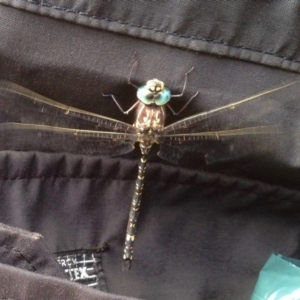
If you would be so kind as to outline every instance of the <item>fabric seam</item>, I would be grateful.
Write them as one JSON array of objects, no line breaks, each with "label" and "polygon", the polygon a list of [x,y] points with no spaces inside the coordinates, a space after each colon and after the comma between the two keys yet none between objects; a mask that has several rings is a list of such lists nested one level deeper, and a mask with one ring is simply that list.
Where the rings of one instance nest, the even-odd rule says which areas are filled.
[{"label": "fabric seam", "polygon": [[[188,185],[204,186],[207,187],[220,188],[224,190],[232,190],[237,191],[241,193],[249,195],[250,194],[255,195],[258,197],[266,197],[270,198],[269,201],[279,200],[282,201],[289,201],[293,203],[299,203],[297,202],[292,200],[288,200],[288,198],[292,197],[293,199],[293,196],[276,197],[274,195],[270,197],[269,195],[273,193],[277,190],[276,188],[270,192],[263,193],[251,192],[248,189],[253,189],[256,184],[254,183],[251,188],[248,187],[250,186],[245,187],[245,189],[240,188],[233,188],[232,186],[236,184],[236,181],[233,182],[225,186],[219,183],[216,187],[216,182],[218,182],[218,178],[212,181],[214,182],[209,183],[205,182],[205,183],[198,184],[178,183],[183,186]],[[92,180],[94,179],[98,180],[98,179],[102,180],[103,179],[107,180],[120,181],[134,181],[135,179],[136,178],[124,180],[119,179],[115,179],[104,177],[79,177],[57,176],[52,176],[46,177],[40,176],[42,177],[21,177],[11,178],[3,179],[5,178],[0,178],[0,180],[12,180],[10,181],[17,180],[40,179],[44,180],[49,179],[88,179]],[[172,181],[164,181],[164,183],[175,183]],[[147,182],[154,181],[156,180],[149,180],[146,179]]]},{"label": "fabric seam", "polygon": [[68,13],[76,14],[91,18],[102,20],[109,22],[113,22],[118,23],[122,25],[127,25],[131,27],[139,28],[156,32],[165,33],[172,36],[189,39],[194,40],[199,40],[216,44],[218,44],[233,48],[253,51],[255,52],[273,56],[282,59],[286,61],[298,63],[300,62],[300,60],[292,59],[288,58],[285,56],[261,50],[243,46],[239,46],[223,42],[219,40],[189,35],[180,34],[170,31],[160,29],[153,27],[149,27],[141,25],[131,23],[115,19],[112,19],[104,17],[100,17],[96,15],[87,14],[87,13],[70,9],[64,7],[52,5],[44,3],[37,3],[33,1],[29,0],[17,0],[39,6],[49,7],[48,8],[67,12]]}]

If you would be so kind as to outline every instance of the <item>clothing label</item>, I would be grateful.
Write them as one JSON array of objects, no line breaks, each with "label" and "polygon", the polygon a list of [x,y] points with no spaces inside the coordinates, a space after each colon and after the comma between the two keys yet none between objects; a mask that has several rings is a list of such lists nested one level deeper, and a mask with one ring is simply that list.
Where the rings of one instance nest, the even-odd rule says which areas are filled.
[{"label": "clothing label", "polygon": [[101,260],[101,252],[103,251],[96,249],[98,250],[88,250],[72,251],[56,253],[57,261],[68,275],[71,281],[81,283],[86,285],[103,291],[107,291],[105,277],[102,267]]}]

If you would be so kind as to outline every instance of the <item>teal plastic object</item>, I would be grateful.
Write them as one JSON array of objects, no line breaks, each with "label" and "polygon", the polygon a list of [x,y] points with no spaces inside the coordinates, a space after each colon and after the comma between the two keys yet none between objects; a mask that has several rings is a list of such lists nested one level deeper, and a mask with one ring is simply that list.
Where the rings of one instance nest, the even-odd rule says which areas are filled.
[{"label": "teal plastic object", "polygon": [[257,283],[254,290],[253,294],[250,300],[300,300],[300,260],[290,258],[279,254],[273,253],[260,272]]}]

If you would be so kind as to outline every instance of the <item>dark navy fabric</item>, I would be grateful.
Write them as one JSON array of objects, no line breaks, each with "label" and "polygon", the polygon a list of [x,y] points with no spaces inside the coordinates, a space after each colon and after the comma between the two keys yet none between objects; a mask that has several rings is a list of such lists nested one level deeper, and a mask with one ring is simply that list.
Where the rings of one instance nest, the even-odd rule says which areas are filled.
[{"label": "dark navy fabric", "polygon": [[1,233],[0,238],[0,262],[17,268],[42,274],[66,279],[67,278],[58,264],[56,260],[43,242],[43,239],[41,235],[36,233],[32,233],[16,228],[1,224],[0,229]]},{"label": "dark navy fabric", "polygon": [[299,14],[299,1],[295,0],[285,1],[246,1],[224,0],[207,1],[203,0],[193,1],[175,1],[169,0],[159,1],[115,0],[111,1],[83,0],[74,0],[70,1],[58,0],[0,0],[1,3],[43,15],[48,16],[93,28],[105,30],[161,43],[183,49],[188,49],[194,52],[203,52],[261,63],[299,72],[300,58],[298,33],[300,25]]},{"label": "dark navy fabric", "polygon": [[0,263],[0,275],[1,279],[0,284],[0,300],[13,300],[24,299],[29,300],[40,299],[55,300],[60,299],[62,300],[67,299],[82,300],[86,299],[93,300],[133,300],[135,299],[101,292],[79,284],[75,284],[70,282],[65,279],[61,279],[51,276],[41,275],[9,266],[9,265]]},{"label": "dark navy fabric", "polygon": [[[109,293],[129,295],[144,299],[249,299],[260,269],[273,250],[290,256],[299,257],[298,237],[300,233],[299,214],[299,192],[273,185],[215,174],[182,169],[150,163],[148,168],[132,268],[129,272],[122,272],[122,256],[124,237],[137,163],[122,159],[110,158],[103,159],[60,154],[2,152],[1,165],[6,165],[6,174],[1,180],[0,215],[2,222],[41,233],[50,251],[39,250],[18,239],[10,237],[3,239],[1,251],[7,253],[7,245],[22,251],[22,263],[15,263],[15,253],[11,253],[13,259],[2,262],[19,269],[60,277],[61,273],[54,273],[49,265],[57,267],[50,253],[75,250],[100,248],[106,243],[109,247],[100,255]],[[31,286],[31,274],[18,270],[22,275],[6,289],[15,291],[20,279],[24,277],[23,285]],[[36,280],[44,282],[46,291],[51,288],[52,278],[35,276]],[[52,263],[31,263],[35,269],[27,263],[32,257],[41,262],[38,253]],[[6,278],[6,269],[0,269],[0,278]],[[66,282],[53,280],[65,289]],[[68,285],[71,294],[76,290],[76,286]],[[99,299],[111,299],[99,293]],[[48,296],[41,299],[55,299]]]},{"label": "dark navy fabric", "polygon": [[101,292],[97,292],[87,287],[69,282],[66,276],[53,255],[48,249],[43,242],[43,238],[40,234],[27,232],[18,228],[0,224],[0,299],[54,299],[90,299],[119,300],[134,299]]}]

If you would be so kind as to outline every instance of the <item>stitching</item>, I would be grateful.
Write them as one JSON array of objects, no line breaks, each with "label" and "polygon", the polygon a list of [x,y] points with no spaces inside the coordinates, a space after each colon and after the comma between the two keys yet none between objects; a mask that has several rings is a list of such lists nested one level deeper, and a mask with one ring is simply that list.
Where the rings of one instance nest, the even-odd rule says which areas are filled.
[{"label": "stitching", "polygon": [[59,256],[64,256],[72,254],[80,254],[84,253],[87,254],[98,253],[102,253],[108,251],[110,248],[108,244],[109,243],[104,242],[103,245],[103,246],[95,248],[87,248],[89,249],[80,248],[72,250],[63,251],[53,252],[54,255]]},{"label": "stitching", "polygon": [[[18,0],[25,2],[41,6],[44,6],[53,9],[67,12],[68,13],[76,14],[91,18],[102,20],[109,22],[114,22],[123,25],[128,25],[131,27],[139,28],[156,32],[161,33],[165,33],[172,36],[194,40],[199,40],[207,42],[211,42],[215,44],[219,44],[238,49],[250,50],[256,52],[280,58],[286,61],[294,62],[298,63],[300,60],[295,59],[291,59],[285,56],[265,51],[244,46],[239,46],[224,42],[220,40],[212,39],[201,37],[190,35],[179,34],[171,31],[159,29],[154,27],[149,27],[141,25],[131,23],[115,19],[108,18],[95,15],[88,14],[84,12],[65,8],[63,7],[52,5],[44,3],[39,3],[32,0]],[[217,0],[221,2],[224,1],[231,1],[229,0]]]},{"label": "stitching", "polygon": [[132,177],[132,179],[126,179],[124,180],[120,178],[99,177],[93,176],[73,176],[63,175],[59,175],[57,176],[32,176],[14,177],[11,178],[7,177],[0,177],[0,181],[7,181],[24,180],[39,179],[43,180],[54,179],[105,179],[109,180],[126,181],[131,181],[136,179],[136,177]]},{"label": "stitching", "polygon": [[[252,194],[258,197],[268,197],[270,202],[279,200],[279,202],[285,201],[289,201],[290,203],[294,203],[299,205],[299,201],[294,201],[293,198],[295,198],[294,193],[284,196],[280,196],[274,195],[281,191],[277,188],[275,188],[262,192],[249,191],[256,188],[257,184],[253,183],[250,187],[246,186],[243,188],[236,186],[237,180],[233,180],[229,183],[223,183],[218,179],[220,178],[216,178],[211,180],[211,182],[207,182],[205,181],[199,184],[187,183],[178,183],[183,186],[190,185],[203,186],[201,187],[212,188],[216,189],[219,188],[227,191],[229,190],[233,190],[246,195]],[[79,177],[71,176],[48,176],[50,177],[42,176],[37,176],[35,177],[27,177],[5,178],[0,178],[0,180],[12,180],[10,181],[17,180],[40,179],[44,180],[51,179],[60,179],[58,178],[65,179],[63,178],[70,179],[101,179],[117,181],[132,181],[136,179],[136,178],[125,180],[113,178],[103,177],[83,177],[77,176]],[[164,181],[164,183],[175,183],[172,181]],[[150,182],[156,180],[146,180],[146,181]]]},{"label": "stitching", "polygon": [[32,264],[32,263],[33,262],[28,259],[26,257],[21,251],[13,247],[9,247],[4,245],[5,246],[0,246],[0,248],[2,247],[8,249],[8,250],[12,250],[18,253],[20,257],[26,261],[30,266],[35,273],[36,269]]}]

